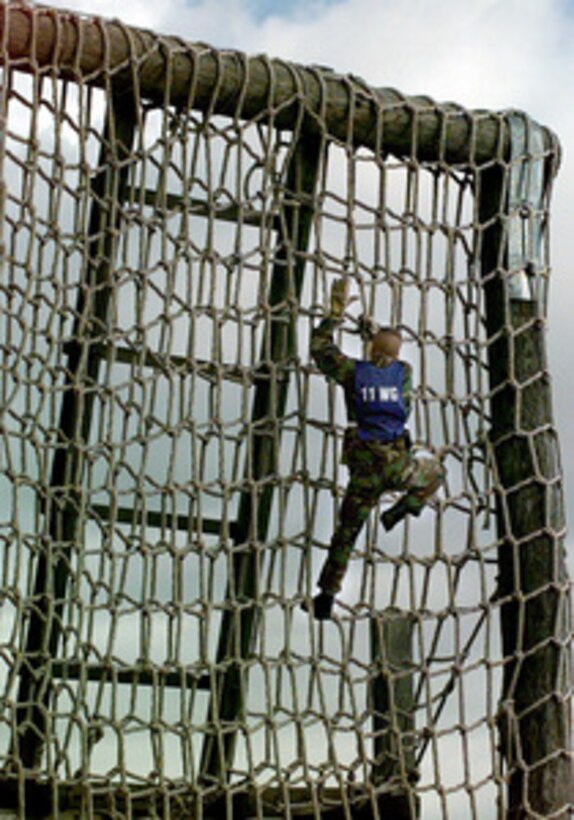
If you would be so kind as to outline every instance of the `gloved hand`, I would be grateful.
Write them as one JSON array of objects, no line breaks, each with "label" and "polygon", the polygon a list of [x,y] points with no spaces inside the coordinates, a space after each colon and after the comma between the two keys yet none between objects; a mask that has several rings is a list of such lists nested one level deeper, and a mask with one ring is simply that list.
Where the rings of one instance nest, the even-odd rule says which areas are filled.
[{"label": "gloved hand", "polygon": [[341,321],[349,301],[349,279],[345,277],[341,277],[333,282],[331,289],[330,300],[330,313],[332,318]]},{"label": "gloved hand", "polygon": [[379,328],[378,324],[370,317],[365,314],[361,314],[359,317],[357,322],[358,330],[362,340],[366,342],[370,341],[377,332]]}]

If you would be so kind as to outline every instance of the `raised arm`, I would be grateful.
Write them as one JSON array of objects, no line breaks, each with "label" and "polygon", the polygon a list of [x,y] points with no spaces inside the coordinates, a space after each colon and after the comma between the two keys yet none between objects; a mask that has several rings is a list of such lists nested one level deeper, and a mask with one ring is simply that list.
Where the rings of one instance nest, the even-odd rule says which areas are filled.
[{"label": "raised arm", "polygon": [[334,342],[334,331],[341,321],[330,316],[323,319],[319,325],[313,330],[311,340],[311,354],[319,369],[327,376],[345,386],[349,379],[353,377],[355,365],[354,360],[346,356]]},{"label": "raised arm", "polygon": [[353,359],[346,356],[334,342],[334,331],[343,320],[344,312],[349,301],[348,292],[348,280],[341,278],[333,283],[330,296],[330,312],[312,332],[311,341],[311,354],[318,367],[326,375],[345,387],[354,374],[355,363]]},{"label": "raised arm", "polygon": [[410,414],[412,407],[413,378],[411,365],[407,362],[404,362],[403,391],[403,396],[407,415],[407,419]]}]

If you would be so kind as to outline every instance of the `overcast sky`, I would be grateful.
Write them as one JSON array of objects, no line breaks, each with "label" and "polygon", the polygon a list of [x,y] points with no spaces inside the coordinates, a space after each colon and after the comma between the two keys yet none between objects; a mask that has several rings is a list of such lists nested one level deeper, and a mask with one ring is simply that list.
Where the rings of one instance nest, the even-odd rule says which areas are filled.
[{"label": "overcast sky", "polygon": [[[261,52],[307,64],[319,64],[362,76],[370,85],[395,87],[405,93],[430,95],[440,102],[452,100],[470,108],[522,109],[557,133],[563,146],[563,164],[555,186],[552,217],[552,272],[549,321],[549,353],[554,382],[556,416],[559,427],[568,488],[574,486],[574,433],[570,421],[572,414],[574,327],[574,288],[572,284],[571,244],[574,191],[574,96],[571,79],[574,74],[574,0],[420,0],[161,0],[124,0],[120,5],[112,0],[55,0],[55,4],[105,16],[120,16],[122,21],[191,40],[201,40],[218,47],[234,47],[251,54]],[[574,515],[574,504],[570,502],[570,520]]]}]

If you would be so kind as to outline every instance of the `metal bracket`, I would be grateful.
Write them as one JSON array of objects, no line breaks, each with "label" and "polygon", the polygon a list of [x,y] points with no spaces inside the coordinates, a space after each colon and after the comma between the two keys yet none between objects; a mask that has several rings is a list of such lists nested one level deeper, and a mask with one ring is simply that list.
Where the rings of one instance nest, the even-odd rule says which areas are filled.
[{"label": "metal bracket", "polygon": [[544,269],[542,242],[543,232],[543,204],[545,161],[544,129],[523,113],[510,113],[506,117],[510,133],[510,169],[507,199],[507,264],[509,272],[509,299],[520,301],[536,301],[540,298],[538,274]]}]

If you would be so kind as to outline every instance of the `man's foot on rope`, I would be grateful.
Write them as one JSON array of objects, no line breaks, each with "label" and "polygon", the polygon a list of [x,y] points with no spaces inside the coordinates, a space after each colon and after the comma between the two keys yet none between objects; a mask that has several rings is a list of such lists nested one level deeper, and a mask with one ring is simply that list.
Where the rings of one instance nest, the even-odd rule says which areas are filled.
[{"label": "man's foot on rope", "polygon": [[392,530],[397,523],[398,523],[409,514],[417,516],[420,512],[415,512],[408,507],[404,499],[401,499],[388,509],[381,515],[380,519],[386,532]]},{"label": "man's foot on rope", "polygon": [[331,614],[334,601],[334,597],[332,594],[322,591],[313,598],[311,602],[311,606],[305,601],[301,604],[301,608],[306,612],[311,611],[316,620],[327,620],[331,618]]}]

